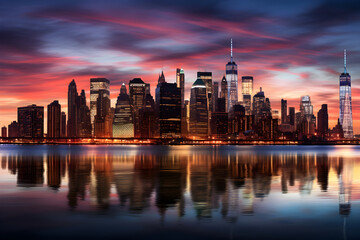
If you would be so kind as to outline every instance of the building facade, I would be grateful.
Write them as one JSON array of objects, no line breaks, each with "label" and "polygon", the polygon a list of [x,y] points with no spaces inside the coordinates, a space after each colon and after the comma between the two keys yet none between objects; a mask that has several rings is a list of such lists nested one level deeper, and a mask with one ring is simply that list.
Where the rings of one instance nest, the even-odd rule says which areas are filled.
[{"label": "building facade", "polygon": [[120,90],[120,93],[117,99],[114,116],[113,123],[113,137],[118,138],[130,138],[134,137],[134,130],[133,113],[132,108],[130,102],[130,98],[128,94],[127,93],[126,85],[123,83]]},{"label": "building facade", "polygon": [[47,108],[47,137],[50,138],[59,138],[60,136],[61,116],[61,106],[58,101],[54,101],[48,105]]},{"label": "building facade", "polygon": [[208,114],[207,103],[206,88],[205,84],[202,79],[198,78],[194,83],[191,88],[190,107],[190,131],[189,136],[195,138],[208,139]]},{"label": "building facade", "polygon": [[238,79],[237,64],[233,61],[233,57],[232,38],[231,41],[231,57],[230,61],[226,65],[226,78],[228,85],[228,102],[227,111],[229,112],[233,105],[237,104],[238,102]]},{"label": "building facade", "polygon": [[44,136],[44,107],[42,106],[37,106],[35,104],[24,107],[19,107],[18,110],[18,117],[19,133],[19,137],[38,138],[40,138]]},{"label": "building facade", "polygon": [[92,129],[93,129],[92,133],[94,133],[94,123],[95,117],[97,114],[97,99],[99,95],[99,91],[103,89],[103,94],[105,94],[110,100],[110,82],[108,79],[104,78],[91,78],[90,81],[90,114]]}]

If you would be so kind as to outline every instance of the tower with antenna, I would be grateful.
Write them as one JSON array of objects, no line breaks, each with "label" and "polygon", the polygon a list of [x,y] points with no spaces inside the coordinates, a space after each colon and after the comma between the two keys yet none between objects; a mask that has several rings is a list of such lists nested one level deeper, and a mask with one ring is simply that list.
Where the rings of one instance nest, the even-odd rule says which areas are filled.
[{"label": "tower with antenna", "polygon": [[339,121],[342,126],[344,134],[344,137],[349,139],[353,138],[353,129],[352,110],[351,89],[351,77],[347,70],[347,60],[346,49],[344,49],[344,72],[340,75],[339,82],[339,102],[340,100],[339,109]]},{"label": "tower with antenna", "polygon": [[226,80],[228,85],[228,89],[227,108],[228,113],[234,105],[237,104],[238,100],[238,80],[237,65],[233,60],[233,42],[231,37],[230,47],[230,51],[231,57],[230,61],[226,65]]}]

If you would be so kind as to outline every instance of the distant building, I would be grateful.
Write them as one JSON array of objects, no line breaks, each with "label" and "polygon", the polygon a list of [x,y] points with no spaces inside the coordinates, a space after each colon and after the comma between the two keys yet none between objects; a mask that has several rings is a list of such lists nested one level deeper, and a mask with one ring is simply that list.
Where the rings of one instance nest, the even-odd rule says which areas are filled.
[{"label": "distant building", "polygon": [[54,101],[48,105],[47,108],[47,137],[50,138],[59,138],[60,136],[61,116],[61,106],[58,101]]},{"label": "distant building", "polygon": [[213,112],[218,112],[218,106],[219,90],[219,83],[217,82],[213,82],[213,86],[212,91],[213,91],[212,100],[212,106]]},{"label": "distant building", "polygon": [[140,111],[140,123],[141,121],[140,128],[140,132],[141,138],[152,138],[156,137],[156,134],[158,130],[158,125],[156,113],[155,108],[155,102],[152,96],[151,96],[149,92],[145,97],[144,104],[141,110]]},{"label": "distant building", "polygon": [[289,124],[293,126],[295,125],[295,108],[293,107],[289,107]]},{"label": "distant building", "polygon": [[185,131],[182,130],[182,135],[183,137],[187,137],[189,135],[190,129],[190,102],[189,100],[185,100],[184,108],[185,118],[185,128],[184,126]]},{"label": "distant building", "polygon": [[245,108],[245,115],[251,115],[251,99],[253,91],[253,77],[251,76],[243,76],[242,79],[242,91],[243,101],[243,105]]},{"label": "distant building", "polygon": [[44,135],[44,107],[42,106],[37,106],[35,104],[24,107],[19,107],[18,110],[18,117],[19,133],[19,137],[28,137],[32,138],[39,137],[43,137]]},{"label": "distant building", "polygon": [[181,137],[181,89],[177,87],[177,83],[167,83],[165,82],[161,84],[160,89],[159,116],[160,136],[163,138],[172,138]]},{"label": "distant building", "polygon": [[301,97],[300,106],[300,117],[297,129],[302,136],[311,136],[315,134],[316,124],[316,118],[313,114],[313,107],[311,103],[310,97],[306,95]]},{"label": "distant building", "polygon": [[208,135],[210,135],[210,127],[211,117],[211,113],[213,110],[213,96],[212,89],[213,91],[212,84],[212,72],[197,72],[197,77],[198,79],[202,79],[205,85],[206,89],[207,104],[208,114]]},{"label": "distant building", "polygon": [[111,116],[111,103],[106,90],[99,90],[98,93],[97,103],[96,104],[97,108],[94,123],[94,136],[97,137],[105,137],[107,138],[112,137],[112,122],[113,120]]},{"label": "distant building", "polygon": [[97,99],[99,95],[99,91],[103,89],[102,93],[106,95],[103,97],[108,97],[110,100],[110,82],[108,79],[104,78],[91,78],[90,81],[90,115],[92,127],[92,131],[94,134],[94,125],[95,117],[97,114]]},{"label": "distant building", "polygon": [[185,98],[184,99],[185,93],[185,76],[184,71],[181,67],[181,69],[177,68],[176,71],[176,83],[178,88],[180,88],[181,94],[181,107],[184,108],[184,104]]},{"label": "distant building", "polygon": [[2,138],[6,138],[7,136],[7,130],[6,126],[3,126],[1,129],[1,136]]},{"label": "distant building", "polygon": [[221,81],[221,87],[220,98],[226,99],[225,100],[226,113],[227,111],[228,113],[228,106],[227,108],[228,102],[228,84],[225,76],[224,75]]},{"label": "distant building", "polygon": [[66,134],[67,130],[66,121],[66,114],[65,112],[61,112],[61,116],[60,129],[60,137],[62,137],[63,138],[67,136]]},{"label": "distant building", "polygon": [[253,110],[254,119],[255,123],[259,122],[262,119],[271,117],[271,111],[270,102],[268,98],[265,98],[265,95],[260,86],[260,91],[256,94],[253,97]]},{"label": "distant building", "polygon": [[339,139],[343,139],[344,137],[344,133],[342,127],[342,125],[340,123],[339,118],[337,124],[331,131],[330,129],[330,138],[334,140]]},{"label": "distant building", "polygon": [[340,106],[339,120],[344,132],[344,137],[347,138],[353,138],[353,128],[352,109],[351,88],[351,77],[349,73],[347,72],[346,63],[346,50],[344,50],[344,72],[340,75],[339,84],[339,90],[340,102],[339,106]]},{"label": "distant building", "polygon": [[129,138],[134,137],[134,126],[132,109],[129,96],[127,93],[126,85],[123,83],[121,87],[119,97],[118,95],[113,122],[113,137],[118,138]]},{"label": "distant building", "polygon": [[206,88],[205,84],[202,79],[198,78],[194,83],[191,88],[190,107],[190,131],[189,135],[195,137],[204,139],[208,138],[208,114],[207,103]]},{"label": "distant building", "polygon": [[67,137],[71,138],[80,136],[79,135],[78,122],[78,95],[77,88],[74,78],[70,83],[68,87],[68,114],[67,133]]},{"label": "distant building", "polygon": [[228,107],[227,111],[229,112],[233,105],[237,104],[238,100],[238,78],[237,65],[233,60],[233,55],[232,38],[231,40],[231,56],[230,63],[229,61],[226,65],[226,78],[228,85]]},{"label": "distant building", "polygon": [[328,123],[328,111],[327,104],[323,104],[317,115],[318,124],[317,125],[317,132],[320,137],[325,138],[327,135],[329,130]]},{"label": "distant building", "polygon": [[16,121],[12,121],[14,122],[10,122],[12,123],[8,125],[8,137],[19,137],[19,126],[17,122]]},{"label": "distant building", "polygon": [[137,138],[141,137],[140,122],[140,111],[144,104],[145,96],[145,89],[146,85],[142,80],[141,78],[135,78],[129,82],[129,87],[130,103],[133,111],[134,129],[134,136]]},{"label": "distant building", "polygon": [[282,124],[287,123],[287,100],[283,99],[281,99],[281,122]]},{"label": "distant building", "polygon": [[82,137],[87,138],[92,136],[92,132],[91,115],[90,110],[86,103],[86,99],[85,92],[86,91],[82,90],[80,95],[78,98],[78,107],[79,117],[78,121],[79,133],[79,137]]}]

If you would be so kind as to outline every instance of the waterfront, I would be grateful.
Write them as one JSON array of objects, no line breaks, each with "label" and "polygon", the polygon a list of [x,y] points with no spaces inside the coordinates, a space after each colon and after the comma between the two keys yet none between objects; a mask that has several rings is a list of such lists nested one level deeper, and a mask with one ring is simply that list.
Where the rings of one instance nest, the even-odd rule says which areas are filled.
[{"label": "waterfront", "polygon": [[360,233],[357,226],[360,222],[360,188],[360,147],[354,146],[136,146],[86,145],[0,145],[1,168],[0,175],[0,232],[7,240],[29,237],[40,239],[104,239],[108,238],[157,239],[300,239],[355,239]]}]

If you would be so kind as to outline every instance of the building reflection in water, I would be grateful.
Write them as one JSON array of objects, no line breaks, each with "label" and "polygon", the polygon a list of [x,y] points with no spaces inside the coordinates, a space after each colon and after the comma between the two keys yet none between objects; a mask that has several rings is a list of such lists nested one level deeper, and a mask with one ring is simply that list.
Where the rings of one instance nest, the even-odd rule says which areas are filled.
[{"label": "building reflection in water", "polygon": [[335,172],[338,178],[339,186],[339,213],[345,216],[350,215],[352,175],[354,164],[354,160],[324,155],[300,154],[291,153],[263,155],[250,152],[242,152],[238,154],[230,152],[222,152],[215,147],[208,151],[182,151],[142,152],[129,154],[120,152],[105,154],[91,153],[61,155],[49,154],[41,157],[31,156],[1,156],[1,168],[6,169],[17,176],[17,186],[29,188],[43,186],[45,174],[48,187],[56,191],[67,187],[67,201],[70,209],[75,210],[84,202],[106,211],[112,205],[116,205],[132,214],[139,214],[152,207],[156,207],[160,216],[164,217],[169,209],[175,210],[179,217],[186,215],[186,211],[193,211],[198,219],[203,221],[212,218],[215,212],[220,213],[224,220],[235,223],[240,215],[252,215],[257,211],[254,204],[257,200],[265,201],[272,191],[279,191],[283,194],[287,194],[297,192],[301,195],[311,195],[314,187],[321,192],[326,192],[329,188],[329,175],[331,171]]}]

